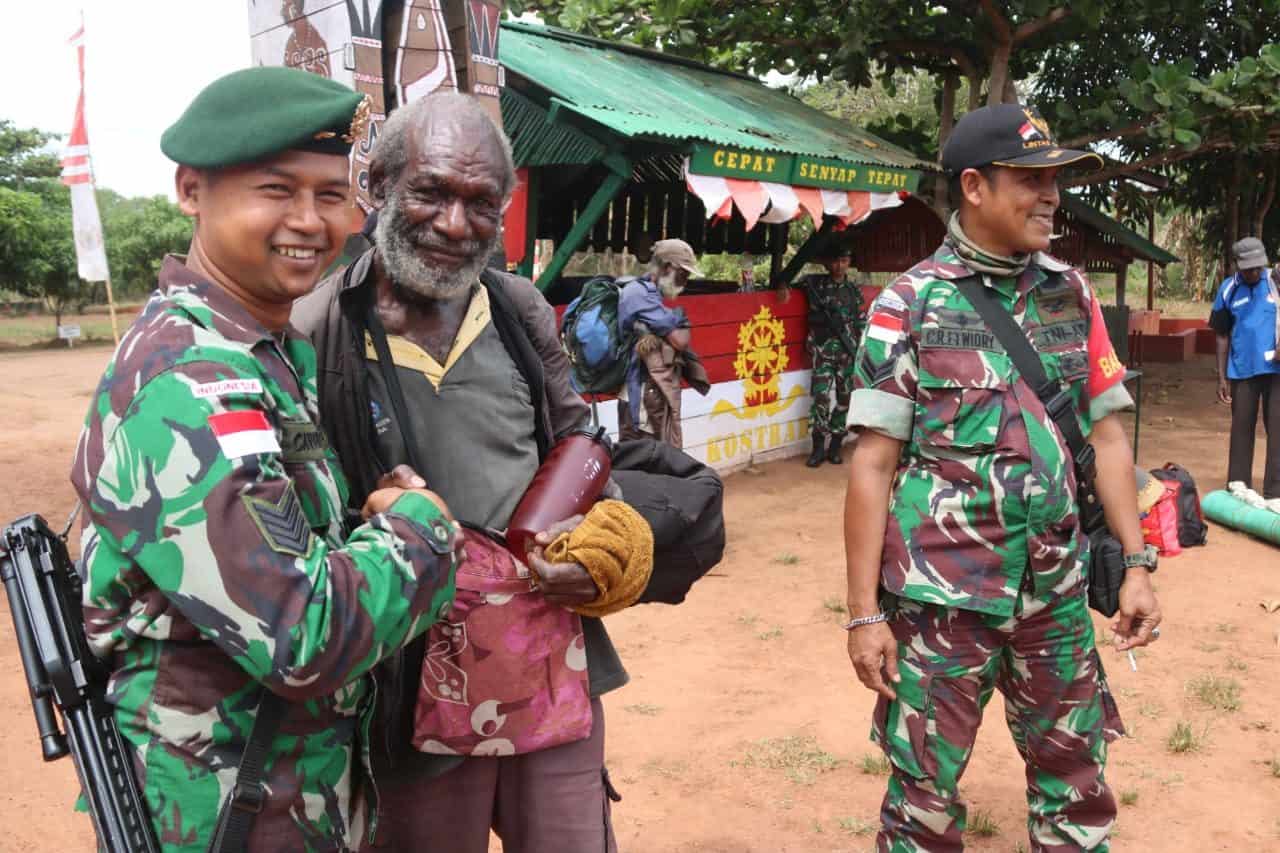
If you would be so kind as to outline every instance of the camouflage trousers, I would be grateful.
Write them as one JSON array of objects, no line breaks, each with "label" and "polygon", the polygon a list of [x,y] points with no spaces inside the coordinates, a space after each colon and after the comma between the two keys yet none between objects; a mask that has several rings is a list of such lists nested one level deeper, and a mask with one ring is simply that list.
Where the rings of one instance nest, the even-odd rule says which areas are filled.
[{"label": "camouflage trousers", "polygon": [[[819,344],[809,341],[808,348],[812,360],[810,430],[816,436],[844,435],[854,379],[854,360],[837,338]],[[834,390],[834,406],[831,400]]]},{"label": "camouflage trousers", "polygon": [[1077,586],[1070,594],[1039,598],[1024,590],[1011,619],[900,599],[888,602],[895,615],[890,624],[897,640],[901,679],[895,700],[878,699],[872,735],[889,757],[892,773],[882,807],[877,850],[895,853],[962,851],[967,808],[958,796],[958,786],[969,759],[985,706],[996,688],[1005,699],[1006,721],[1025,766],[1030,844],[1033,851],[1107,851],[1117,804],[1103,777],[1108,743],[1123,733],[1116,706],[1107,687],[1083,590]]}]

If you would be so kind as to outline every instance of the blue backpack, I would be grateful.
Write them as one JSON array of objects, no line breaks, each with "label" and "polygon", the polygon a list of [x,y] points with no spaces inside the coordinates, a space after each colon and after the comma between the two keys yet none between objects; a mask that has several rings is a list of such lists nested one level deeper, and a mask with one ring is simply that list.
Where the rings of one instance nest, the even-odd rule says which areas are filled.
[{"label": "blue backpack", "polygon": [[615,394],[624,384],[635,337],[631,330],[621,331],[618,326],[619,300],[622,287],[631,279],[615,280],[606,276],[598,276],[585,282],[579,295],[569,305],[562,319],[561,342],[571,364],[573,386],[579,393],[598,394]]}]

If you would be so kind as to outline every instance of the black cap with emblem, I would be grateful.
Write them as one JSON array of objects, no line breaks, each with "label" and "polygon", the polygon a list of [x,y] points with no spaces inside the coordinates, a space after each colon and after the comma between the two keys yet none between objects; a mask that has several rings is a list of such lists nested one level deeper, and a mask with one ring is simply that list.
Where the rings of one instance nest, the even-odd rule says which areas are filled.
[{"label": "black cap with emblem", "polygon": [[993,165],[1021,168],[1047,168],[1087,162],[1096,168],[1103,164],[1100,156],[1091,152],[1061,148],[1053,141],[1048,125],[1033,106],[1014,104],[1000,104],[971,111],[959,119],[948,138],[942,154],[943,170],[951,175],[957,175],[967,169]]}]

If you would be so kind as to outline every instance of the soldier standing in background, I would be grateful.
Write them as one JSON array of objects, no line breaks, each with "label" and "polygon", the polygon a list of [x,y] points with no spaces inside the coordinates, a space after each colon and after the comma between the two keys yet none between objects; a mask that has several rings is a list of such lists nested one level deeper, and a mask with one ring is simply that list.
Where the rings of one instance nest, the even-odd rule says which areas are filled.
[{"label": "soldier standing in background", "polygon": [[1008,104],[971,111],[956,124],[943,153],[943,166],[951,178],[954,213],[944,245],[876,297],[857,366],[852,423],[860,432],[851,464],[845,516],[849,620],[848,652],[861,683],[878,694],[872,734],[893,767],[881,812],[880,851],[961,851],[966,812],[958,790],[987,701],[997,688],[1004,695],[1007,724],[1025,764],[1032,851],[1107,850],[1117,805],[1103,777],[1108,742],[1123,731],[1107,686],[1086,601],[1087,538],[1079,527],[1074,461],[1058,425],[959,286],[980,285],[1026,334],[1096,452],[1096,486],[1112,533],[1123,545],[1127,570],[1113,627],[1115,649],[1126,650],[1149,642],[1160,618],[1137,514],[1131,451],[1118,412],[1132,405],[1094,293],[1081,272],[1048,256],[1062,166],[1096,155],[1056,147],[1036,110]]},{"label": "soldier standing in background", "polygon": [[[89,640],[114,670],[107,690],[163,850],[204,853],[222,813],[254,813],[247,840],[227,843],[236,849],[338,851],[359,846],[362,822],[353,756],[369,730],[370,668],[446,614],[453,600],[456,532],[441,501],[425,489],[378,486],[364,504],[365,523],[346,533],[347,485],[318,422],[315,350],[288,322],[293,300],[309,292],[343,245],[351,215],[348,152],[368,116],[368,100],[339,84],[296,69],[260,67],[233,73],[210,84],[162,138],[161,149],[179,164],[175,180],[179,207],[196,221],[189,256],[165,258],[157,290],[123,339],[96,392],[77,450],[71,480],[90,517],[83,540],[84,613]],[[236,776],[251,733],[265,743],[260,784],[242,786]],[[275,719],[274,733],[257,731],[259,719]]]},{"label": "soldier standing in background", "polygon": [[854,376],[854,361],[865,320],[865,307],[860,287],[848,277],[851,255],[849,248],[839,248],[821,261],[828,273],[807,276],[799,285],[805,288],[809,306],[806,347],[812,361],[810,426],[812,438],[812,451],[805,464],[813,469],[825,461],[835,464],[842,464],[841,447],[845,436]]}]

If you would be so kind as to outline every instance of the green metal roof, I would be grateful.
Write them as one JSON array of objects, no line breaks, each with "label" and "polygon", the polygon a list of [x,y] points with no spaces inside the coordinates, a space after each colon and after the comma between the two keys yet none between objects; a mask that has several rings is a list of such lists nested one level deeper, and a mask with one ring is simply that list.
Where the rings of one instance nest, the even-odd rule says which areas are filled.
[{"label": "green metal roof", "polygon": [[1181,259],[1151,242],[1136,232],[1070,194],[1063,193],[1059,202],[1063,211],[1105,235],[1112,237],[1117,243],[1133,252],[1138,259],[1151,261],[1162,266],[1172,263],[1178,263]]},{"label": "green metal roof", "polygon": [[504,21],[499,46],[500,60],[507,70],[531,81],[556,99],[557,104],[597,123],[625,139],[684,144],[697,141],[738,148],[845,160],[866,164],[932,171],[937,167],[865,131],[813,109],[784,91],[769,88],[752,77],[714,69],[682,58],[591,38],[551,27]]}]

